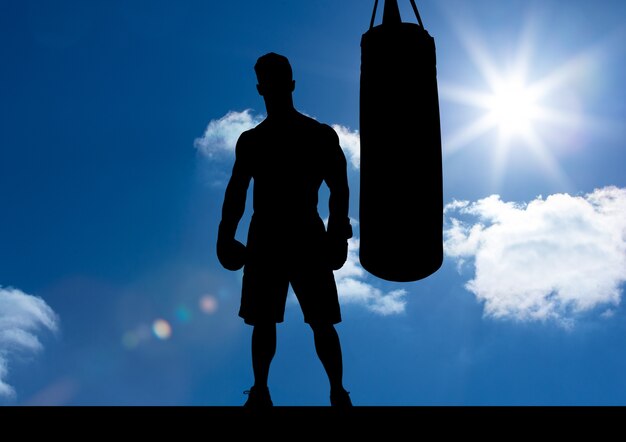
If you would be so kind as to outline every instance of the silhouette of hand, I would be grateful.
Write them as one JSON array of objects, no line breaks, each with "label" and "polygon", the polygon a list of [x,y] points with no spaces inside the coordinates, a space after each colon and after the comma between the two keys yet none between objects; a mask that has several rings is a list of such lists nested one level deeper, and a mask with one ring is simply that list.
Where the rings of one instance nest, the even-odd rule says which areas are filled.
[{"label": "silhouette of hand", "polygon": [[328,256],[330,265],[333,270],[337,270],[341,268],[345,263],[347,259],[348,251],[348,242],[346,238],[330,234],[328,236]]},{"label": "silhouette of hand", "polygon": [[233,271],[239,270],[244,266],[246,258],[246,246],[234,238],[228,239],[218,238],[217,245],[217,255],[220,262],[223,267],[228,270]]}]

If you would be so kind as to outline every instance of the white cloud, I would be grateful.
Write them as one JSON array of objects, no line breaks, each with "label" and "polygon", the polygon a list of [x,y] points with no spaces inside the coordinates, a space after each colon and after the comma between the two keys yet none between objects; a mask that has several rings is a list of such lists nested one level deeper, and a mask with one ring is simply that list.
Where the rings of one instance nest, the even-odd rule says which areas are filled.
[{"label": "white cloud", "polygon": [[211,120],[208,125],[203,136],[195,139],[194,146],[203,154],[209,158],[212,158],[216,155],[227,153],[233,153],[235,149],[236,143],[241,133],[254,127],[265,118],[261,115],[252,115],[250,108],[241,112],[231,111],[221,118],[216,120]]},{"label": "white cloud", "polygon": [[353,131],[346,127],[338,124],[333,124],[332,127],[338,134],[340,144],[347,158],[355,169],[359,169],[360,165],[360,136],[357,130]]},{"label": "white cloud", "polygon": [[40,352],[43,347],[36,334],[44,328],[54,332],[58,330],[58,317],[50,307],[41,298],[29,295],[17,289],[0,287],[0,397],[11,397],[15,395],[15,391],[6,381],[9,360],[12,355],[28,355]]},{"label": "white cloud", "polygon": [[620,303],[622,285],[626,280],[626,188],[606,187],[583,196],[556,194],[543,198],[539,197],[526,204],[503,202],[497,194],[474,202],[455,201],[445,207],[447,217],[444,235],[444,246],[447,255],[457,260],[461,268],[468,259],[473,263],[475,274],[466,286],[484,305],[485,315],[497,318],[509,318],[521,321],[554,320],[565,326],[571,325],[579,314],[601,308],[606,312]]},{"label": "white cloud", "polygon": [[340,300],[344,304],[359,304],[371,311],[384,316],[394,314],[402,313],[405,311],[406,301],[405,297],[407,293],[404,289],[395,290],[388,292],[384,292],[380,289],[366,282],[367,273],[361,266],[358,258],[359,242],[359,238],[350,238],[349,243],[348,258],[343,267],[334,273]]},{"label": "white cloud", "polygon": [[[211,159],[223,154],[234,153],[236,143],[241,133],[254,127],[266,117],[260,114],[253,114],[249,108],[241,112],[231,111],[219,119],[210,121],[202,137],[195,139],[194,145],[202,154]],[[358,131],[353,131],[346,127],[338,124],[333,124],[332,127],[337,133],[340,144],[348,160],[356,170],[360,164],[360,139]]]},{"label": "white cloud", "polygon": [[10,397],[14,395],[14,391],[12,387],[4,382],[3,379],[7,376],[8,372],[7,361],[0,355],[0,397]]}]

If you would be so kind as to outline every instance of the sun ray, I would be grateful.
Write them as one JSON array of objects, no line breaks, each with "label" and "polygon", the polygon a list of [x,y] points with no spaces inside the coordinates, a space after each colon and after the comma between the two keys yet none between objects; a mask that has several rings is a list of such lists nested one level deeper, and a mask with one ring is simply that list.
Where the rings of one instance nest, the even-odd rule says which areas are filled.
[{"label": "sun ray", "polygon": [[442,81],[439,86],[439,94],[441,98],[447,99],[458,103],[487,108],[489,104],[490,95],[486,93],[467,89],[466,87],[456,85],[448,84]]},{"label": "sun ray", "polygon": [[574,187],[569,177],[564,173],[553,155],[552,156],[544,143],[534,130],[531,130],[523,135],[529,149],[535,156],[540,164],[544,169],[560,186],[565,191],[572,191]]},{"label": "sun ray", "polygon": [[557,126],[566,127],[578,126],[579,127],[584,126],[587,128],[593,128],[593,120],[586,116],[581,115],[579,112],[562,110],[563,109],[556,109],[545,107],[538,109],[536,115],[536,120]]},{"label": "sun ray", "polygon": [[542,97],[547,96],[555,90],[560,88],[565,84],[569,83],[587,75],[595,69],[606,55],[606,46],[602,43],[598,43],[577,54],[563,63],[557,68],[544,77],[530,85],[529,88],[535,95]]},{"label": "sun ray", "polygon": [[452,134],[449,139],[444,144],[444,156],[446,157],[451,155],[478,138],[492,130],[495,126],[495,122],[492,115],[488,114],[487,113],[470,124],[466,125],[458,131]]},{"label": "sun ray", "polygon": [[498,189],[500,188],[505,172],[507,161],[508,159],[509,143],[508,135],[503,133],[498,133],[495,148],[493,151],[492,174],[491,181],[493,188]]},{"label": "sun ray", "polygon": [[467,23],[463,25],[459,22],[455,29],[459,35],[460,40],[472,62],[489,85],[496,83],[499,79],[500,75],[499,70],[495,62],[486,49],[486,45],[481,41],[479,32],[474,30],[470,30]]}]

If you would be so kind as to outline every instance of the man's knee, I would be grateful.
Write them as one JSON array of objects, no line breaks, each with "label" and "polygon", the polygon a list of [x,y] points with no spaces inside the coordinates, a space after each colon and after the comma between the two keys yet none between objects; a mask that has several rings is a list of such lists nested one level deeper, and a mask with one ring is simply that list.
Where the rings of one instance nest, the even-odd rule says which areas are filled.
[{"label": "man's knee", "polygon": [[272,322],[258,322],[253,325],[253,332],[261,333],[265,334],[275,332],[276,328],[276,323]]},{"label": "man's knee", "polygon": [[321,334],[325,335],[327,334],[331,334],[336,331],[333,324],[329,322],[311,322],[309,325],[315,334]]}]

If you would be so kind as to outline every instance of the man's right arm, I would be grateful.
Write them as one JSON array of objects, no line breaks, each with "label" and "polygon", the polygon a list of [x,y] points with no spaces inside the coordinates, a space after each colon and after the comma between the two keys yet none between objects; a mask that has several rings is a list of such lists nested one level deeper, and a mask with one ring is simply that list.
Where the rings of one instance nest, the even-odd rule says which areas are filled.
[{"label": "man's right arm", "polygon": [[244,215],[247,191],[252,177],[249,165],[248,141],[248,134],[245,132],[239,137],[236,148],[236,156],[231,177],[226,189],[222,210],[222,216],[218,231],[217,249],[218,257],[223,266],[230,270],[237,270],[243,266],[244,257],[240,256],[244,249],[242,244],[235,240],[235,236],[239,222]]}]

